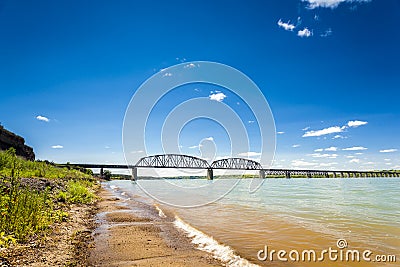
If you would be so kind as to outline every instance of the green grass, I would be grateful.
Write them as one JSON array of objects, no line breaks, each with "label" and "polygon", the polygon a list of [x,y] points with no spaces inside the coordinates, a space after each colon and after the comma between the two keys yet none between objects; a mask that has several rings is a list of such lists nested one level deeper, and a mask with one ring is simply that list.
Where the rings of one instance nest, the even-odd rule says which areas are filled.
[{"label": "green grass", "polygon": [[[66,168],[58,168],[45,162],[35,162],[27,161],[15,155],[15,149],[10,149],[6,151],[0,151],[0,247],[6,247],[13,243],[19,242],[23,243],[28,241],[34,236],[47,228],[53,223],[57,221],[65,221],[68,217],[68,213],[62,209],[63,202],[70,203],[91,203],[95,199],[95,195],[91,190],[94,184],[94,180],[91,175],[83,173],[77,170],[70,170]],[[48,188],[39,191],[20,185],[20,177],[29,178],[43,177],[53,180],[55,184],[59,185],[62,189],[55,189],[52,191]]]},{"label": "green grass", "polygon": [[85,181],[69,181],[67,185],[67,187],[65,191],[60,191],[57,195],[57,199],[60,201],[70,203],[79,203],[88,204],[93,202],[96,197],[93,192],[92,193],[89,189],[90,185]]}]

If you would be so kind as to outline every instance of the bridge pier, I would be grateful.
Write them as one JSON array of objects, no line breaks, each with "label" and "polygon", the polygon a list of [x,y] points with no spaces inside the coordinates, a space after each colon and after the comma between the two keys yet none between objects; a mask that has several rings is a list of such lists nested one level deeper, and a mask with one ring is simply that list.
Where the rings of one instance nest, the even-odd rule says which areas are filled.
[{"label": "bridge pier", "polygon": [[133,181],[137,181],[138,177],[137,170],[138,172],[137,167],[133,167],[131,171],[132,173],[131,180]]},{"label": "bridge pier", "polygon": [[102,168],[100,168],[100,178],[103,178],[104,176],[104,169]]},{"label": "bridge pier", "polygon": [[289,171],[285,171],[285,177],[288,179],[292,178],[291,177],[291,172]]},{"label": "bridge pier", "polygon": [[307,178],[312,178],[312,174],[309,170],[307,173]]},{"label": "bridge pier", "polygon": [[208,170],[207,168],[207,180],[213,180],[213,169],[209,168]]},{"label": "bridge pier", "polygon": [[259,178],[264,179],[265,179],[265,170],[260,170],[259,173]]}]

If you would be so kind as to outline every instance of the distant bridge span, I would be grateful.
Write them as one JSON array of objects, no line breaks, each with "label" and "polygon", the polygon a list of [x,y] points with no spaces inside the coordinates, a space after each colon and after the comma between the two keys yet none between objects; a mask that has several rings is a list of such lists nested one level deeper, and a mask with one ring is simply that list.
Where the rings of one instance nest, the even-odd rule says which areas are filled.
[{"label": "distant bridge span", "polygon": [[239,158],[227,158],[214,161],[210,164],[205,160],[193,156],[177,154],[164,154],[160,155],[147,156],[142,158],[134,165],[79,164],[57,164],[58,166],[63,167],[99,168],[102,176],[104,169],[132,169],[132,179],[137,181],[137,168],[158,168],[201,169],[207,169],[207,178],[211,180],[213,179],[213,169],[219,169],[242,170],[255,170],[259,171],[259,177],[264,178],[268,176],[282,176],[288,178],[299,176],[304,176],[309,178],[318,177],[335,178],[339,177],[343,178],[358,177],[400,177],[400,173],[393,171],[376,171],[322,170],[305,170],[283,169],[266,169],[258,162],[249,159]]}]

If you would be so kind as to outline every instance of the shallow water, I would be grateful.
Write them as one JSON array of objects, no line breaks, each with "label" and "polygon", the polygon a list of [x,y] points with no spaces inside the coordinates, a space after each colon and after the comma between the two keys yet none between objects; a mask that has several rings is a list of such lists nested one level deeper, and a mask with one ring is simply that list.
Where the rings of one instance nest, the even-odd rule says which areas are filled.
[{"label": "shallow water", "polygon": [[[393,178],[335,179],[266,179],[259,189],[250,195],[248,187],[252,180],[239,180],[227,179],[226,181],[212,182],[204,180],[175,180],[172,184],[188,188],[203,186],[203,189],[193,190],[189,193],[176,190],[157,180],[151,181],[140,181],[136,184],[130,181],[111,181],[110,185],[118,188],[119,191],[148,203],[156,202],[143,192],[140,186],[165,202],[178,203],[198,203],[199,199],[207,200],[207,192],[214,197],[226,191],[228,186],[234,185],[232,190],[220,200],[195,208],[182,208],[161,204],[160,208],[174,213],[186,223],[222,244],[231,247],[236,254],[260,266],[382,266],[382,263],[374,262],[376,255],[396,255],[397,263],[387,263],[387,266],[397,266],[400,259],[400,209],[400,179]],[[286,251],[281,260],[274,254],[263,261],[257,258],[258,251],[265,249],[267,245],[268,252],[282,250]],[[301,257],[304,250],[312,250],[316,252],[316,260],[309,262],[306,253],[304,262]],[[360,254],[360,262],[352,260],[351,253],[348,257],[350,261],[346,261],[346,254],[350,250],[357,250]],[[346,241],[348,247],[338,248],[337,242],[339,239],[343,239],[341,245]],[[322,250],[338,250],[329,257],[328,252],[321,256]],[[229,265],[246,265],[240,260]],[[363,259],[362,254],[366,250],[372,251]],[[299,254],[299,260],[296,259],[296,250]],[[287,255],[293,250],[291,258]],[[263,252],[258,256],[265,256]],[[224,183],[229,185],[224,188]],[[334,259],[337,254],[338,260]]]}]

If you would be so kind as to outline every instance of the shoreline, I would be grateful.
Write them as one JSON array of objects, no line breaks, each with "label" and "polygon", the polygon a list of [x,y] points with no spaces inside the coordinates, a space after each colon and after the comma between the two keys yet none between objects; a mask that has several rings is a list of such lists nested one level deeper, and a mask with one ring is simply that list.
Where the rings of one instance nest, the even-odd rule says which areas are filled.
[{"label": "shoreline", "polygon": [[160,214],[160,212],[156,207],[128,198],[124,199],[117,196],[103,185],[97,194],[101,199],[96,203],[97,211],[96,219],[97,226],[92,235],[94,240],[88,252],[88,266],[191,266],[221,266],[221,262],[214,259],[212,255],[206,252],[196,249],[189,239],[184,233],[177,230],[174,225],[175,217],[171,214]]}]

